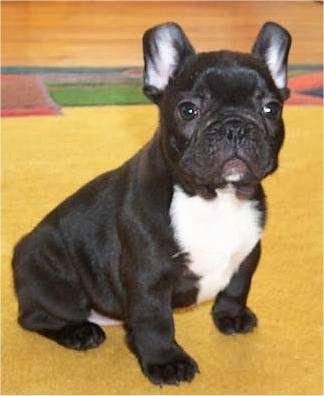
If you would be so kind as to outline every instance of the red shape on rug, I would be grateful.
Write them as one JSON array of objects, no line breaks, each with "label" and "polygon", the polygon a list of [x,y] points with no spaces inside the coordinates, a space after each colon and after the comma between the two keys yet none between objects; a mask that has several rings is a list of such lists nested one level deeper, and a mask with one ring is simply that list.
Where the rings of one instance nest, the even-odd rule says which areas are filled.
[{"label": "red shape on rug", "polygon": [[16,116],[41,115],[53,115],[57,114],[57,111],[47,108],[34,108],[32,109],[1,109],[1,117]]},{"label": "red shape on rug", "polygon": [[1,75],[1,94],[2,98],[1,109],[1,116],[15,116],[38,115],[52,115],[60,113],[60,107],[52,101],[42,80],[41,77],[33,75]]},{"label": "red shape on rug", "polygon": [[315,72],[313,73],[309,73],[289,78],[289,80],[288,84],[289,88],[295,91],[296,91],[321,87],[323,86],[323,72]]},{"label": "red shape on rug", "polygon": [[299,105],[300,104],[319,105],[323,104],[323,98],[319,96],[312,95],[312,93],[306,94],[304,91],[315,89],[323,89],[323,72],[316,72],[312,73],[309,73],[289,78],[288,85],[291,91],[291,96],[286,103]]},{"label": "red shape on rug", "polygon": [[323,98],[315,96],[308,95],[296,92],[292,92],[290,97],[285,103],[285,104],[292,105],[322,105],[323,103]]}]

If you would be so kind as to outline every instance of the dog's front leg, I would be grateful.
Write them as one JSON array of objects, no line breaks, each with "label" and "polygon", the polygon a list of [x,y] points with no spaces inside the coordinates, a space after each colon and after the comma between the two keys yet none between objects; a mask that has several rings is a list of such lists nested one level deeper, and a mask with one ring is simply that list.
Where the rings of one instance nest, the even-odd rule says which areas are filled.
[{"label": "dog's front leg", "polygon": [[252,331],[257,324],[257,319],[255,315],[246,305],[248,295],[253,274],[257,266],[260,257],[261,249],[261,244],[259,242],[241,264],[239,270],[233,276],[227,287],[217,295],[212,311],[213,321],[220,331],[226,334],[245,333]]},{"label": "dog's front leg", "polygon": [[166,256],[154,246],[147,244],[142,244],[138,246],[151,246],[141,250],[139,256],[133,251],[127,259],[126,268],[127,290],[126,326],[128,333],[128,341],[131,348],[137,357],[145,375],[155,384],[177,384],[181,381],[191,381],[198,369],[197,365],[194,361],[175,341],[174,325],[171,304],[171,299],[173,283],[172,264]]}]

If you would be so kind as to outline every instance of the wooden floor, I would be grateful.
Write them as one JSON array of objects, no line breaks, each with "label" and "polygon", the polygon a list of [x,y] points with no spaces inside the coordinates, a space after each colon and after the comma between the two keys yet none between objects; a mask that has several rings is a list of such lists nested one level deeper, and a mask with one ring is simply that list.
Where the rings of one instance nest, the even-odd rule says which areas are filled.
[{"label": "wooden floor", "polygon": [[285,26],[293,35],[293,45],[290,58],[290,63],[322,63],[322,3],[312,1],[297,2],[291,1],[236,2],[226,1],[205,2],[199,1],[171,2],[127,2],[65,1],[61,2],[51,1],[24,1],[20,2],[2,1],[2,61],[4,65],[101,66],[142,65],[141,38],[144,30],[155,24],[171,20],[180,23],[199,51],[226,48],[248,51],[262,23],[268,20],[273,20]]}]

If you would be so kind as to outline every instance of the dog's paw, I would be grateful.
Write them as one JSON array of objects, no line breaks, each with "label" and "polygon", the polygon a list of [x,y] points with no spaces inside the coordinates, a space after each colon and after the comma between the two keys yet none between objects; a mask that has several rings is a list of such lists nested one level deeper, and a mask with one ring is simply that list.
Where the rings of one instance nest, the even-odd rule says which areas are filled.
[{"label": "dog's paw", "polygon": [[214,313],[213,317],[215,324],[219,330],[223,333],[228,335],[238,333],[247,333],[253,330],[257,323],[257,318],[253,312],[249,308],[245,307],[240,313],[235,316],[231,316],[225,312]]},{"label": "dog's paw", "polygon": [[106,337],[104,331],[97,325],[93,323],[89,322],[80,322],[82,323],[71,324],[67,325],[60,329],[54,330],[47,330],[39,331],[39,333],[55,341],[61,345],[69,348],[81,351],[97,347],[104,341]]},{"label": "dog's paw", "polygon": [[145,371],[145,373],[152,383],[159,385],[169,384],[170,385],[178,385],[180,382],[185,381],[190,382],[198,371],[198,367],[195,361],[188,356],[184,354],[183,356],[175,357],[161,364],[147,364]]},{"label": "dog's paw", "polygon": [[62,335],[61,341],[63,341],[65,346],[78,350],[84,350],[94,348],[100,345],[105,339],[105,334],[103,330],[97,325],[93,323],[87,322],[79,324],[66,326]]}]

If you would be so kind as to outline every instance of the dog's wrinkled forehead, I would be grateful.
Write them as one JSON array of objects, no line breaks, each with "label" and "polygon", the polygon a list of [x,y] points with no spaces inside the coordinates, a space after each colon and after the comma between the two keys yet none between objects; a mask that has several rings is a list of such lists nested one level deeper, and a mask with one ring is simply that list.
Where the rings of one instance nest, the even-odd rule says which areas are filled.
[{"label": "dog's wrinkled forehead", "polygon": [[194,55],[182,66],[182,69],[174,80],[170,82],[169,89],[172,93],[175,89],[176,93],[189,92],[194,96],[198,96],[203,98],[207,97],[211,99],[232,103],[258,94],[265,94],[269,91],[277,91],[267,70],[254,62],[252,57],[247,54],[239,54],[228,51],[220,51],[222,52],[205,53]]}]

